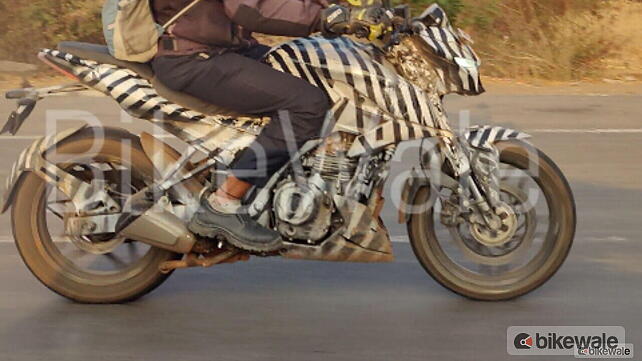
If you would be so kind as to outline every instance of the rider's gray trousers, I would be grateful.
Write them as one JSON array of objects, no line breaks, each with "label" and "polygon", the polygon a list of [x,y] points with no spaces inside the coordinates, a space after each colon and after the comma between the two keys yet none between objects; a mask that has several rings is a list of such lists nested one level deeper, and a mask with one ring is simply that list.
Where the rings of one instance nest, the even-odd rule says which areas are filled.
[{"label": "rider's gray trousers", "polygon": [[[174,90],[183,92],[224,108],[242,113],[272,117],[272,121],[265,127],[252,146],[241,152],[232,167],[232,173],[237,177],[254,185],[263,186],[270,176],[289,160],[293,146],[300,147],[305,141],[319,136],[325,117],[330,105],[325,92],[303,80],[288,74],[280,72],[258,61],[269,48],[265,46],[259,45],[244,51],[228,52],[223,54],[207,56],[199,55],[164,56],[154,59],[153,66],[157,78],[168,87]],[[287,114],[286,119],[280,119],[279,114]],[[286,141],[292,135],[293,141]]]}]

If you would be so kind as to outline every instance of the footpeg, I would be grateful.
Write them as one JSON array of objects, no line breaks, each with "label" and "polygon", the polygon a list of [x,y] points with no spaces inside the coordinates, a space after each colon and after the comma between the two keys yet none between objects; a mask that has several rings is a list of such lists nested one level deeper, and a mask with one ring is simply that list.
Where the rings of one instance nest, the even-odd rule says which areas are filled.
[{"label": "footpeg", "polygon": [[236,249],[231,249],[212,255],[205,256],[194,253],[187,254],[182,260],[168,261],[162,263],[159,267],[160,273],[167,274],[177,269],[182,269],[186,268],[199,267],[208,268],[221,263],[232,263],[240,261],[245,261],[249,260],[250,255],[242,252]]}]

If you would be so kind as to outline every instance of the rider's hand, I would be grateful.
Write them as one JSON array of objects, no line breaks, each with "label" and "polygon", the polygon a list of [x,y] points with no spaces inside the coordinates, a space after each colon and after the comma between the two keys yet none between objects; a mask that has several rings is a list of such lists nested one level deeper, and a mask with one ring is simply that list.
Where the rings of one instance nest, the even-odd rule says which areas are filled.
[{"label": "rider's hand", "polygon": [[345,34],[349,32],[351,18],[349,9],[339,5],[333,5],[321,11],[321,31],[326,36],[337,36]]},{"label": "rider's hand", "polygon": [[382,36],[385,32],[391,28],[393,15],[380,6],[371,6],[351,9],[338,5],[333,5],[323,10],[321,14],[322,31],[325,36],[337,36],[345,34],[354,34],[358,37],[367,38],[372,41]]},{"label": "rider's hand", "polygon": [[387,11],[383,8],[378,6],[372,6],[353,10],[352,14],[351,29],[351,33],[354,33],[358,37],[367,38],[371,41],[381,37],[392,25],[392,14]]}]

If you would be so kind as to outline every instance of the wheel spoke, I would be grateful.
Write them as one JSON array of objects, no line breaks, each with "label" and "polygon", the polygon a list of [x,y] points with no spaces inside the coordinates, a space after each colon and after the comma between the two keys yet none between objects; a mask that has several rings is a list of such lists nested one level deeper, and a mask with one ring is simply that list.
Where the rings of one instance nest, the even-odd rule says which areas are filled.
[{"label": "wheel spoke", "polygon": [[127,242],[127,248],[130,259],[132,261],[138,258],[139,254],[139,252],[138,254],[139,249],[136,244],[137,243],[131,242]]},{"label": "wheel spoke", "polygon": [[547,215],[538,215],[536,219],[536,224],[542,224],[546,223],[546,224],[550,223],[550,217]]},{"label": "wheel spoke", "polygon": [[488,275],[490,272],[491,267],[485,264],[477,264],[477,272],[480,274],[484,275]]},{"label": "wheel spoke", "polygon": [[90,254],[86,252],[74,247],[74,249],[68,254],[68,258],[69,258],[74,261],[77,261],[89,255]]},{"label": "wheel spoke", "polygon": [[498,276],[510,270],[510,264],[488,265],[482,264],[478,264],[477,268],[478,272],[478,273],[483,274],[490,276]]},{"label": "wheel spoke", "polygon": [[67,236],[63,234],[61,234],[57,236],[53,236],[52,234],[51,238],[54,243],[62,244],[63,243],[71,243],[71,242]]},{"label": "wheel spoke", "polygon": [[108,260],[109,260],[116,266],[123,268],[127,266],[127,264],[120,259],[121,258],[117,256],[113,253],[108,253],[104,255]]},{"label": "wheel spoke", "polygon": [[525,188],[526,183],[527,185],[527,181],[531,178],[529,178],[525,176],[521,176],[519,180],[517,186],[518,189],[523,191]]},{"label": "wheel spoke", "polygon": [[64,217],[64,213],[66,213],[67,209],[68,200],[58,200],[56,201],[48,202],[46,207],[48,211],[49,211],[56,216],[61,219]]},{"label": "wheel spoke", "polygon": [[48,205],[47,208],[48,212],[49,211],[57,217],[61,219],[63,219],[64,216],[53,207],[50,205]]}]

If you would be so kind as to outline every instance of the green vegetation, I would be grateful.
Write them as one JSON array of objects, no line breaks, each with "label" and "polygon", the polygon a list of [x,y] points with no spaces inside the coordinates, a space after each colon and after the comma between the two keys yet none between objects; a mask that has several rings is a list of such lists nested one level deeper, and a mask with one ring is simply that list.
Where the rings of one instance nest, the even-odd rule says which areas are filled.
[{"label": "green vegetation", "polygon": [[[446,9],[454,23],[469,32],[476,41],[475,48],[484,61],[483,73],[487,75],[506,78],[572,80],[604,76],[610,68],[618,68],[619,73],[639,76],[639,63],[624,63],[624,59],[639,58],[637,53],[630,53],[640,43],[631,43],[641,23],[642,4],[639,0],[407,0],[414,12],[418,13],[431,3],[435,1]],[[33,0],[22,2],[4,0],[0,3],[3,19],[0,23],[0,59],[35,62],[35,50],[42,47],[50,47],[63,40],[102,42],[100,15],[102,0]]]},{"label": "green vegetation", "polygon": [[73,40],[95,42],[102,42],[102,27],[100,19],[102,0],[39,0],[17,1],[1,0],[0,9],[3,19],[0,23],[0,59],[31,62],[35,62],[36,49],[55,46],[59,42],[65,40]]},{"label": "green vegetation", "polygon": [[464,0],[464,4],[457,16],[457,24],[471,33],[476,42],[475,47],[486,64],[484,71],[496,77],[518,78],[527,79],[531,78],[555,80],[576,80],[602,76],[607,69],[607,60],[618,56],[624,45],[630,40],[631,36],[627,31],[617,32],[612,31],[615,25],[623,21],[628,15],[621,10],[623,6],[632,5],[630,1],[566,0]]},{"label": "green vegetation", "polygon": [[[504,78],[559,80],[563,81],[607,77],[642,78],[642,43],[638,35],[642,30],[642,0],[437,0],[446,10],[455,24],[470,33],[475,41],[475,48],[484,62],[483,74]],[[410,4],[415,12],[421,11],[430,0],[411,0]]]}]

